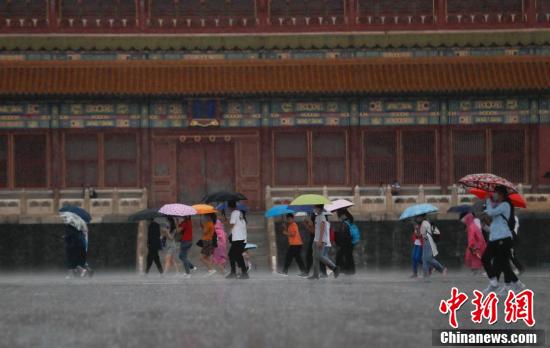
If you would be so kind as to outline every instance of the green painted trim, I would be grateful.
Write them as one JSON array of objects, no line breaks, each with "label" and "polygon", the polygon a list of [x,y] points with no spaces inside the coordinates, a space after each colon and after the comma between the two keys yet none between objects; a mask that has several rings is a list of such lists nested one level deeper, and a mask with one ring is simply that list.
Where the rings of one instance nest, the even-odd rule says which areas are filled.
[{"label": "green painted trim", "polygon": [[438,32],[380,33],[358,34],[317,34],[267,35],[193,36],[138,36],[49,36],[0,36],[0,49],[5,50],[157,50],[206,50],[287,49],[356,48],[441,47],[468,47],[485,46],[550,45],[550,30],[530,31]]}]

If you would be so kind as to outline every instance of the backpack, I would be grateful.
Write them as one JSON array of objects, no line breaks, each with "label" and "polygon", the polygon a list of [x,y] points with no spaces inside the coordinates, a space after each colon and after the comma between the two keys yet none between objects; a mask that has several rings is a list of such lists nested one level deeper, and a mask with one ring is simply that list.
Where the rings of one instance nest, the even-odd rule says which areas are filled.
[{"label": "backpack", "polygon": [[353,223],[347,220],[345,220],[346,225],[347,224],[349,232],[351,237],[352,245],[356,245],[359,242],[360,238],[360,232],[358,226]]},{"label": "backpack", "polygon": [[434,242],[437,243],[440,241],[441,235],[440,231],[436,225],[430,222],[431,230],[430,234]]},{"label": "backpack", "polygon": [[510,231],[514,240],[517,239],[517,235],[515,230],[516,224],[516,220],[513,205],[508,201],[504,201],[511,205],[510,206],[510,216],[511,217],[507,218],[502,214],[500,214],[504,219],[507,223]]}]

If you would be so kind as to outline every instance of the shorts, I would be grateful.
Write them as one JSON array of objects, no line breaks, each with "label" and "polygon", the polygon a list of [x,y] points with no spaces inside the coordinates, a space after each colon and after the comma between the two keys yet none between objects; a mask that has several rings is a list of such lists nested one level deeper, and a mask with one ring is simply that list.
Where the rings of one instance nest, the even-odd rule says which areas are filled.
[{"label": "shorts", "polygon": [[206,256],[211,256],[214,250],[214,248],[212,244],[212,241],[207,241],[203,240],[203,246],[200,253]]}]

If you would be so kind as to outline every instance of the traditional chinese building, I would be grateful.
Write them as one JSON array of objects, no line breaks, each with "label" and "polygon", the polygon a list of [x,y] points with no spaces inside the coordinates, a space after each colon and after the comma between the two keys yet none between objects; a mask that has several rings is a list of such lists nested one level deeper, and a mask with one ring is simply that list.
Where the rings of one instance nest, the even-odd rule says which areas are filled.
[{"label": "traditional chinese building", "polygon": [[324,0],[314,1],[268,0],[0,0],[0,192],[4,197],[21,189],[50,192],[57,197],[92,185],[97,191],[147,189],[149,206],[177,200],[193,203],[215,189],[233,189],[248,195],[251,207],[263,208],[265,187],[376,187],[398,180],[405,189],[422,185],[435,193],[446,194],[459,177],[471,172],[494,172],[522,184],[528,192],[550,192],[550,156],[550,0],[381,0]]}]

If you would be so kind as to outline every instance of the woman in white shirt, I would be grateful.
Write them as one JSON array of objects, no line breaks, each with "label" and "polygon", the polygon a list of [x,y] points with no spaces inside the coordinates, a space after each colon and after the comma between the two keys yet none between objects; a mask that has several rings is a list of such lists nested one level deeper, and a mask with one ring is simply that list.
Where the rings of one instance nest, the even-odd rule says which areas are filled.
[{"label": "woman in white shirt", "polygon": [[242,271],[240,279],[248,279],[249,277],[243,255],[247,239],[247,233],[246,220],[242,212],[237,209],[236,201],[232,201],[228,203],[228,207],[232,210],[229,222],[231,230],[231,239],[230,237],[231,246],[228,255],[230,261],[231,273],[225,277],[228,278],[236,278],[236,264],[238,264]]}]

